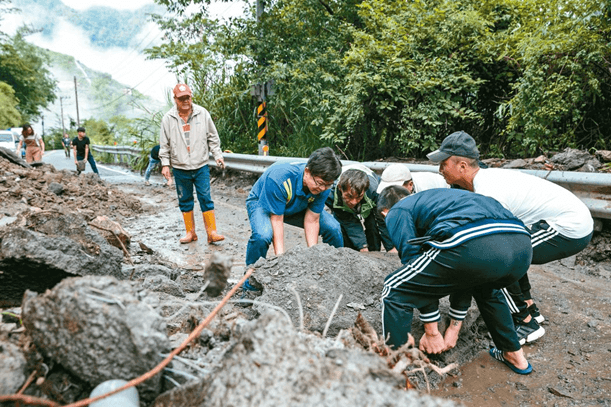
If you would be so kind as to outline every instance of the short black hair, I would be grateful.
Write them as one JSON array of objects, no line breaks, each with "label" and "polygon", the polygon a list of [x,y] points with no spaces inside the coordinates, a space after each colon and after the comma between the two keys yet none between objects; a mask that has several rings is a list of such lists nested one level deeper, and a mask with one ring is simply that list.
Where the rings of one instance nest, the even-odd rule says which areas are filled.
[{"label": "short black hair", "polygon": [[409,191],[405,188],[401,186],[392,185],[387,187],[379,194],[377,205],[377,210],[381,213],[384,209],[389,210],[398,202],[405,197],[410,195]]},{"label": "short black hair", "polygon": [[77,132],[86,132],[85,128],[81,126],[82,127],[78,127],[77,129]]},{"label": "short black hair", "polygon": [[361,170],[357,169],[349,169],[342,173],[338,183],[338,187],[341,192],[346,192],[350,189],[354,190],[357,194],[361,194],[369,188],[370,183],[369,178],[366,173]]},{"label": "short black hair", "polygon": [[306,166],[309,170],[311,175],[318,177],[327,182],[333,181],[337,179],[341,173],[341,169],[342,165],[341,162],[330,147],[324,147],[314,151],[308,159]]}]

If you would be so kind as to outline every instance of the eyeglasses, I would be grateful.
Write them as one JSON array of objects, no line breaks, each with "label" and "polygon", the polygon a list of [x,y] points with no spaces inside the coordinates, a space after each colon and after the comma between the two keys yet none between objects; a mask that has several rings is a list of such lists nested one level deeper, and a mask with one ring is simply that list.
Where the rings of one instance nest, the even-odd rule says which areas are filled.
[{"label": "eyeglasses", "polygon": [[312,178],[317,187],[327,189],[333,186],[334,181],[329,182],[325,182],[322,180],[316,177],[312,176]]}]

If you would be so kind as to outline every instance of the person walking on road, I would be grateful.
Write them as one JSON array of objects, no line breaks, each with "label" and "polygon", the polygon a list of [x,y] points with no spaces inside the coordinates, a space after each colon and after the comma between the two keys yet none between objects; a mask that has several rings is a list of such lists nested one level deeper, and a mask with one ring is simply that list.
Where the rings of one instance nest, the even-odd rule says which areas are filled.
[{"label": "person walking on road", "polygon": [[[84,127],[77,127],[77,136],[72,141],[73,150],[74,156],[74,161],[78,168],[78,161],[87,161],[90,165],[93,172],[99,176],[99,174],[94,157],[90,149],[90,139],[86,135],[86,131]],[[77,169],[77,173],[79,174],[85,169],[81,169]]]},{"label": "person walking on road", "polygon": [[170,169],[172,167],[179,203],[179,207],[182,213],[186,230],[186,236],[180,239],[180,243],[188,243],[199,240],[195,231],[193,188],[195,188],[202,213],[209,243],[223,241],[225,237],[217,233],[214,204],[211,198],[210,177],[210,172],[208,164],[210,152],[214,156],[217,166],[223,169],[225,165],[220,146],[220,138],[209,112],[204,108],[192,102],[192,92],[188,85],[180,83],[176,85],[173,90],[175,106],[164,115],[161,124],[159,158],[162,165],[162,174],[169,182],[172,175]]},{"label": "person walking on road", "polygon": [[[161,163],[159,156],[160,145],[156,145],[151,149],[149,157],[149,163],[146,169],[144,177],[145,177],[145,185],[147,186],[151,185],[149,181],[151,173],[153,169],[156,165]],[[171,176],[167,181],[166,186],[172,186],[173,184]]]},{"label": "person walking on road", "polygon": [[449,295],[451,304],[450,314],[457,314],[452,318],[464,319],[473,296],[496,347],[488,353],[518,374],[530,374],[532,367],[525,357],[515,330],[511,314],[500,289],[516,281],[526,273],[532,258],[530,236],[524,224],[494,199],[458,189],[431,189],[411,195],[404,187],[388,186],[380,195],[377,208],[385,217],[389,233],[398,251],[403,266],[385,278],[382,296],[383,334],[389,345],[398,348],[407,342],[411,328],[414,308],[419,309],[425,332],[419,342],[419,349],[430,354],[438,354],[455,346],[448,343],[438,330],[439,313],[439,299]]},{"label": "person walking on road", "polygon": [[63,145],[66,157],[69,158],[70,156],[71,145],[71,141],[68,134],[66,133],[64,133],[64,135],[62,139],[62,145]]},{"label": "person walking on road", "polygon": [[[439,149],[426,155],[431,161],[440,163],[440,172],[449,184],[455,184],[464,189],[493,198],[499,202],[530,228],[533,257],[532,264],[543,264],[579,253],[590,243],[593,231],[593,219],[587,206],[570,191],[544,179],[518,171],[498,168],[483,169],[478,165],[479,155],[475,140],[463,130],[448,135],[443,141]],[[506,287],[503,292],[512,312],[521,344],[535,341],[545,334],[545,329],[538,324],[545,321],[530,293],[531,287],[526,273],[519,281]]]},{"label": "person walking on road", "polygon": [[20,136],[19,143],[17,148],[18,156],[21,149],[24,144],[26,148],[26,153],[25,157],[27,163],[38,162],[42,161],[42,157],[45,151],[45,144],[43,140],[39,135],[35,133],[31,125],[30,124],[26,124],[22,126],[22,135]]}]

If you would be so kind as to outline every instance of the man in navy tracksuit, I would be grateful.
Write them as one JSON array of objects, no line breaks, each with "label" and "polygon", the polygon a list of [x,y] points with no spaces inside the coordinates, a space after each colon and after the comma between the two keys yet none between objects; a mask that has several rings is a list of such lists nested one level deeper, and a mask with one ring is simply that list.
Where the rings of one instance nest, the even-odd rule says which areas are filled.
[{"label": "man in navy tracksuit", "polygon": [[440,353],[448,348],[438,329],[439,313],[438,300],[450,294],[452,307],[450,313],[453,319],[461,320],[465,317],[473,295],[495,344],[489,353],[519,374],[528,374],[533,370],[524,356],[514,326],[511,314],[500,289],[517,280],[526,273],[532,258],[530,235],[522,223],[499,203],[491,198],[457,189],[432,189],[409,196],[409,192],[402,187],[392,186],[385,189],[379,197],[378,208],[385,217],[390,235],[399,253],[403,266],[385,278],[382,296],[384,337],[389,336],[388,344],[397,348],[406,343],[411,327],[414,308],[418,308],[426,331],[420,341],[420,349],[428,353]]}]

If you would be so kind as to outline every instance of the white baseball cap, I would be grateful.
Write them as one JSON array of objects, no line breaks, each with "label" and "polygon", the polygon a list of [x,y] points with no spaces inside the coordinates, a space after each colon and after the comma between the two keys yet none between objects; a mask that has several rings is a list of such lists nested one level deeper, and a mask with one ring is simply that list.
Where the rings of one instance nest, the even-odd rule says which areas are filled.
[{"label": "white baseball cap", "polygon": [[381,177],[381,181],[378,186],[377,193],[381,193],[386,187],[393,185],[402,186],[406,182],[412,179],[411,173],[409,169],[406,165],[396,163],[388,166],[383,172]]}]

